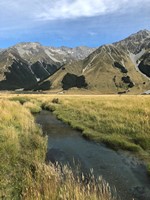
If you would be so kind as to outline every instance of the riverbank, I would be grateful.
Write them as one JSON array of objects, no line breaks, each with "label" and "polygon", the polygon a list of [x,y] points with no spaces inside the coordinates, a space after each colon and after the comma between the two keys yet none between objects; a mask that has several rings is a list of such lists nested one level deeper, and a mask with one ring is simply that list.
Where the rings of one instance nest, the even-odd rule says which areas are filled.
[{"label": "riverbank", "polygon": [[[13,135],[11,128],[3,132],[4,129],[1,129],[1,136],[3,139],[3,133],[8,133],[10,129],[12,137],[17,138],[15,135],[20,130],[19,120],[22,120],[22,125],[24,126],[23,122],[32,121],[28,114],[24,116],[20,116],[23,112],[21,108],[28,110],[28,113],[38,113],[42,108],[52,111],[58,118],[72,126],[74,129],[78,129],[83,136],[91,140],[104,143],[115,150],[123,150],[132,152],[137,157],[143,160],[148,165],[150,161],[150,121],[150,96],[94,96],[86,95],[82,96],[78,95],[77,96],[49,95],[13,95],[0,95],[0,99],[5,102],[9,99],[12,101],[18,101],[22,104],[13,104],[14,110],[8,110],[12,107],[6,104],[5,106],[1,104],[1,109],[5,108],[6,114],[11,113],[13,120],[9,120],[11,125],[7,126],[7,118],[2,118],[1,123],[8,128],[14,126],[14,130]],[[38,162],[36,170],[40,172],[38,174],[37,185],[32,175],[32,166],[29,171],[28,178],[28,183],[32,183],[28,189],[28,194],[32,194],[33,187],[36,196],[38,190],[38,195],[44,195],[39,192],[47,187],[40,188],[41,179],[43,179],[42,170],[49,170],[45,164],[40,161],[40,166]],[[18,155],[16,152],[12,155],[10,154],[14,152],[11,148],[6,165],[2,165],[2,175],[5,171],[5,175],[10,171],[9,164],[14,159],[13,155]],[[21,194],[23,189],[20,189],[20,180],[18,185],[18,180],[16,186],[8,181],[9,187],[7,187],[7,179],[1,182],[5,188],[3,194],[7,193],[7,189],[9,194],[11,190],[10,186],[14,185]],[[6,152],[9,147],[5,142],[4,144]],[[44,177],[45,183],[47,182],[49,171],[45,179]],[[3,145],[1,145],[1,153],[3,155]],[[28,153],[28,149],[25,149],[20,152],[24,152],[24,150]],[[17,140],[14,142],[15,150]],[[149,174],[150,172],[150,167],[147,167]],[[16,173],[12,172],[10,177],[15,177],[11,175]],[[12,165],[13,170],[17,168]],[[19,113],[17,118],[15,113]],[[26,123],[25,127],[30,127]],[[31,146],[36,149],[36,145]],[[20,164],[15,164],[15,166],[20,166]],[[30,145],[26,146],[31,149]],[[20,147],[20,139],[19,143],[18,147]],[[22,172],[19,176],[22,177]],[[18,193],[15,188],[15,193]],[[24,141],[26,145],[26,140],[24,140]],[[26,116],[28,116],[28,121]],[[36,141],[36,136],[34,140]],[[51,171],[53,171],[52,167]],[[36,187],[32,186],[36,185]]]},{"label": "riverbank", "polygon": [[82,135],[87,138],[98,142],[102,142],[111,148],[118,150],[120,149],[130,151],[140,158],[143,159],[147,166],[148,175],[150,172],[150,96],[142,95],[131,95],[127,96],[117,95],[56,95],[44,95],[9,95],[4,98],[9,98],[16,101],[20,101],[21,103],[28,102],[33,102],[37,106],[54,112],[57,117],[75,129],[80,130]]},{"label": "riverbank", "polygon": [[[85,179],[88,179],[88,175],[92,169],[95,179],[98,179],[100,177],[107,181],[112,189],[112,193],[115,193],[114,188],[116,188],[117,193],[121,198],[121,200],[133,200],[131,199],[140,200],[150,200],[150,192],[149,188],[150,184],[150,180],[147,175],[145,166],[143,162],[136,158],[131,153],[122,151],[115,151],[107,147],[103,144],[91,141],[86,139],[82,136],[80,131],[75,130],[65,123],[57,119],[55,115],[48,111],[43,110],[38,114],[36,116],[36,122],[41,126],[44,133],[47,133],[48,139],[48,147],[46,159],[48,163],[49,162],[58,163],[65,166],[67,163],[75,174],[77,170],[80,173],[84,174]],[[78,165],[78,170],[76,169]]]},{"label": "riverbank", "polygon": [[75,129],[80,130],[82,135],[87,138],[95,141],[104,143],[111,148],[118,150],[120,149],[130,151],[140,158],[143,159],[147,166],[148,173],[150,174],[150,96],[70,96],[60,97],[58,96],[56,97],[47,98],[47,100],[42,99],[42,107],[49,110],[53,111],[59,120],[60,119]]},{"label": "riverbank", "polygon": [[117,200],[111,195],[110,188],[106,182],[102,179],[98,180],[93,179],[89,180],[88,184],[84,184],[84,176],[82,179],[79,177],[74,178],[72,171],[66,166],[62,167],[50,163],[48,166],[45,162],[45,158],[47,149],[47,141],[42,132],[40,127],[36,125],[33,115],[30,113],[35,113],[40,112],[42,103],[40,100],[29,98],[12,99],[12,97],[10,102],[7,97],[1,97],[0,100],[0,156],[1,160],[0,165],[0,199],[30,200],[42,200],[40,199],[49,200],[68,199],[89,200],[93,199],[100,200]]},{"label": "riverbank", "polygon": [[0,199],[13,199],[17,200],[23,198],[25,191],[29,186],[28,178],[28,174],[31,174],[32,168],[38,164],[44,162],[45,158],[46,150],[46,138],[43,137],[41,131],[35,123],[34,118],[31,114],[29,110],[24,107],[18,102],[14,102],[2,99],[4,100],[0,100],[0,160],[1,158],[0,165]]}]

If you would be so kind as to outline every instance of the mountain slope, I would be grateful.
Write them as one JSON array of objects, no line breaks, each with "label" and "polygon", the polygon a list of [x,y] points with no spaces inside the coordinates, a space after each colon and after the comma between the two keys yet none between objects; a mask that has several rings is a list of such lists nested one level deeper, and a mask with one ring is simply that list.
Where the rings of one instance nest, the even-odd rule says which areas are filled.
[{"label": "mountain slope", "polygon": [[[97,90],[103,93],[127,93],[125,92],[139,93],[150,89],[150,32],[146,30],[143,30],[119,42],[113,44],[107,45],[102,46],[95,51],[86,58],[84,60],[65,65],[63,69],[59,69],[56,73],[45,81],[50,82],[51,88],[57,88],[62,89],[66,88],[78,87],[77,84],[72,84],[71,79],[66,79],[66,75],[68,77],[74,75],[77,77],[81,77],[82,76],[84,80],[83,84],[83,88],[85,87],[90,90]],[[82,84],[81,84],[79,88],[81,88]]]},{"label": "mountain slope", "polygon": [[30,89],[36,86],[38,82],[39,82],[47,78],[54,73],[61,67],[66,63],[70,63],[75,60],[83,59],[88,55],[96,49],[92,48],[84,47],[71,48],[63,47],[59,48],[49,47],[45,47],[37,43],[21,43],[14,46],[4,50],[0,52],[0,90],[9,90],[22,89],[20,88],[26,89]]}]

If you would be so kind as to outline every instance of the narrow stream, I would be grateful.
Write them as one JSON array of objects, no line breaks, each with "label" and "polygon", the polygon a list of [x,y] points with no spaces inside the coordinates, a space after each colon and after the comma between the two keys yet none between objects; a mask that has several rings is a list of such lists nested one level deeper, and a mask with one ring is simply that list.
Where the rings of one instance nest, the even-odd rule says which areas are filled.
[{"label": "narrow stream", "polygon": [[150,180],[146,173],[146,169],[142,162],[135,158],[131,154],[119,151],[119,152],[114,151],[108,148],[104,145],[96,143],[86,140],[82,137],[80,132],[72,129],[69,125],[65,124],[57,119],[53,114],[47,111],[43,111],[36,116],[36,122],[41,125],[44,133],[48,135],[48,146],[47,159],[52,162],[56,162],[63,164],[68,164],[73,167],[73,161],[80,163],[80,168],[83,173],[89,173],[91,168],[92,170],[93,168],[95,177],[101,176],[109,183],[111,187],[116,187],[118,193],[122,200],[132,200],[133,198],[136,200],[150,200]]}]

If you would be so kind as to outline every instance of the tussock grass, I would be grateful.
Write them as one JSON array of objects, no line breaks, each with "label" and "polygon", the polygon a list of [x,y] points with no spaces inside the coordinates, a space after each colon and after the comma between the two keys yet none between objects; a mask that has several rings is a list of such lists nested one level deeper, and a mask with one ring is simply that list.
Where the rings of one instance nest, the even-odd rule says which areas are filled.
[{"label": "tussock grass", "polygon": [[11,97],[10,100],[14,101],[18,101],[22,104],[24,104],[26,102],[30,101],[30,98],[26,96],[13,96],[15,97]]},{"label": "tussock grass", "polygon": [[138,151],[142,149],[146,150],[150,150],[150,100],[148,97],[134,96],[126,96],[122,97],[116,96],[108,96],[92,97],[71,97],[61,98],[58,105],[51,102],[45,102],[45,107],[54,110],[54,113],[61,119],[70,124],[74,128],[82,130],[84,135],[92,139],[106,141],[107,143],[111,142],[119,148],[128,149]]},{"label": "tussock grass", "polygon": [[23,106],[28,109],[29,109],[31,113],[36,114],[34,113],[39,113],[41,111],[41,107],[38,103],[30,102],[25,102]]},{"label": "tussock grass", "polygon": [[[107,187],[103,188],[102,184],[94,184],[96,193],[92,191],[93,185],[88,186],[91,188],[88,197],[86,192],[88,191],[87,185],[82,185],[82,182],[78,182],[73,176],[71,171],[64,176],[57,166],[48,166],[43,163],[43,159],[45,154],[45,139],[41,137],[40,130],[36,127],[31,113],[34,106],[40,107],[49,110],[53,111],[58,118],[69,124],[74,128],[80,130],[83,136],[96,141],[104,143],[116,150],[120,149],[127,150],[134,152],[146,161],[147,164],[148,174],[150,174],[150,96],[79,96],[41,95],[19,96],[19,101],[14,94],[13,99],[17,102],[12,102],[5,100],[1,96],[0,105],[0,155],[1,159],[0,166],[0,197],[5,196],[9,199],[34,199],[80,199],[99,199],[104,200],[109,199],[113,199],[106,184],[103,185]],[[100,196],[99,189],[102,188],[104,192],[106,188],[106,195]],[[12,98],[9,94],[9,98]]]},{"label": "tussock grass", "polygon": [[150,96],[69,96],[65,97],[59,97],[59,104],[53,103],[52,99],[46,100],[43,104],[45,108],[54,111],[58,118],[69,124],[74,128],[82,131],[83,136],[90,139],[107,144],[107,145],[116,150],[121,149],[130,151],[135,152],[143,158],[148,162],[150,161]]},{"label": "tussock grass", "polygon": [[46,144],[46,140],[42,136],[40,129],[35,125],[33,117],[27,109],[22,106],[17,102],[12,102],[5,100],[0,100],[0,156],[1,160],[0,165],[0,198],[4,197],[4,199],[19,199],[19,195],[22,189],[22,178],[24,175],[24,171],[29,168],[33,161],[43,161],[45,158]]},{"label": "tussock grass", "polygon": [[87,184],[84,183],[85,179],[84,175],[82,175],[81,179],[79,176],[75,178],[71,170],[66,166],[61,167],[58,165],[54,165],[50,163],[49,165],[41,164],[36,165],[36,167],[34,172],[34,176],[33,178],[33,174],[29,173],[26,174],[26,178],[27,182],[26,187],[23,194],[22,195],[23,199],[30,200],[40,200],[42,199],[47,200],[51,199],[52,200],[86,200],[114,200],[119,199],[114,191],[114,197],[108,184],[101,178],[100,178],[96,181],[93,175],[92,175]]},{"label": "tussock grass", "polygon": [[[33,107],[35,112],[35,106],[40,106],[40,101],[33,99],[28,100],[23,103],[20,97],[20,100],[10,101],[1,99],[0,102],[0,156],[1,160],[0,165],[0,199],[31,200],[63,200],[67,199],[82,200],[112,200],[117,198],[113,197],[109,186],[106,182],[101,179],[97,181],[92,176],[86,185],[84,182],[85,178],[82,174],[82,179],[79,177],[74,177],[73,173],[67,166],[61,167],[60,166],[51,164],[47,165],[45,164],[46,142],[46,138],[43,137],[40,129],[36,125],[33,117],[31,114]],[[21,101],[23,105],[19,103]]]},{"label": "tussock grass", "polygon": [[9,98],[11,101],[16,101],[21,103],[19,104],[21,104],[28,109],[29,109],[32,114],[39,113],[41,110],[41,102],[31,97],[29,99],[29,96],[16,96]]}]

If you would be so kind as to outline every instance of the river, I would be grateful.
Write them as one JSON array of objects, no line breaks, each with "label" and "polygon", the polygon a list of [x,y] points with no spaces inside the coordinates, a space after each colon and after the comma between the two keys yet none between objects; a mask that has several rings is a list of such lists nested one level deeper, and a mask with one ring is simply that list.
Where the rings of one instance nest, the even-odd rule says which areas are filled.
[{"label": "river", "polygon": [[109,184],[111,187],[115,187],[119,196],[121,197],[121,200],[132,200],[133,198],[136,200],[150,200],[150,178],[147,176],[146,169],[142,161],[138,160],[138,159],[128,152],[118,151],[118,152],[108,148],[105,145],[86,140],[82,137],[81,132],[74,130],[68,125],[57,119],[51,112],[47,111],[41,111],[41,113],[36,116],[36,122],[41,125],[44,134],[48,134],[47,160],[53,162],[57,162],[61,164],[69,164],[73,169],[75,164],[80,165],[80,169],[84,174],[90,172],[90,169],[93,169],[94,176],[97,177],[102,176]]}]

